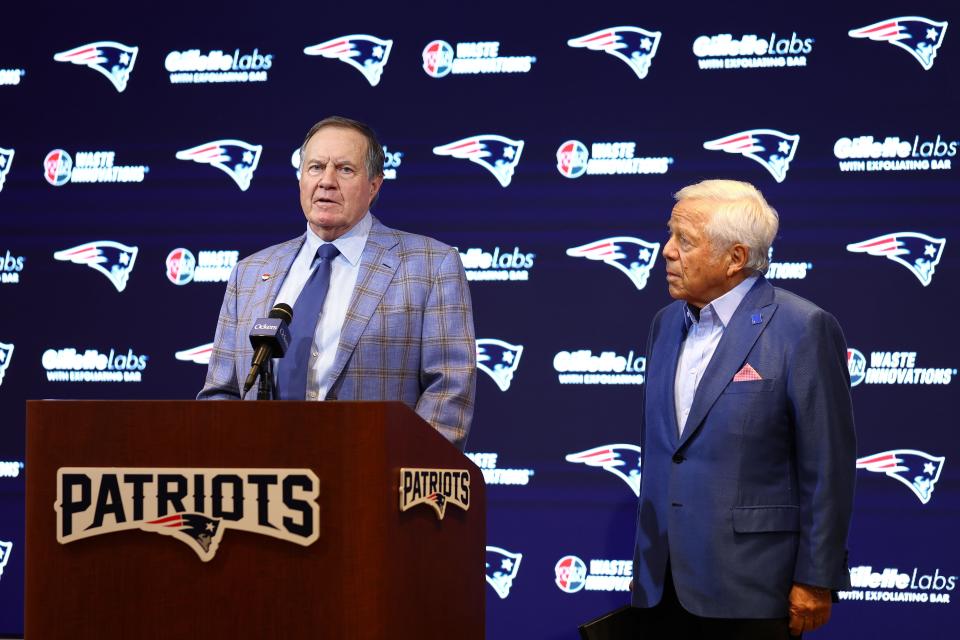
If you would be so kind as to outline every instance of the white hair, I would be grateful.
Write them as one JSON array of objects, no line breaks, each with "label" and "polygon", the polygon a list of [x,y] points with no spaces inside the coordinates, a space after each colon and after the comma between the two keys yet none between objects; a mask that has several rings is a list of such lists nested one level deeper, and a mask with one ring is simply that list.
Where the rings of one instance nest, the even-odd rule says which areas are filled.
[{"label": "white hair", "polygon": [[698,200],[707,202],[712,205],[707,212],[711,214],[705,225],[705,230],[716,250],[726,249],[737,243],[747,245],[749,252],[746,268],[764,274],[769,266],[769,249],[778,231],[779,216],[754,186],[745,182],[715,179],[703,181],[683,188],[674,195],[675,200]]}]

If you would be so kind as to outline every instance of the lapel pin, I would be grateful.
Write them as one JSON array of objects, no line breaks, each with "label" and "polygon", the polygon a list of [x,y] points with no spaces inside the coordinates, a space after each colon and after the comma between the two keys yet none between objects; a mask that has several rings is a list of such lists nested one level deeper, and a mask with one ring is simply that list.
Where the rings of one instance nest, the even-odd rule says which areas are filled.
[{"label": "lapel pin", "polygon": [[757,325],[762,323],[762,317],[761,313],[757,312],[756,312],[752,314],[751,319],[752,325]]},{"label": "lapel pin", "polygon": [[271,278],[271,274],[267,273],[264,273],[260,275],[262,281],[267,281]]}]

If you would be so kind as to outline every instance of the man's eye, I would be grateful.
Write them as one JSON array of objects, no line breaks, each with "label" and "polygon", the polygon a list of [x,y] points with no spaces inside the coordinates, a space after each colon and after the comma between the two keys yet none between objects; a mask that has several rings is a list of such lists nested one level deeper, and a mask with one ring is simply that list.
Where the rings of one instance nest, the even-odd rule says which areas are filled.
[{"label": "man's eye", "polygon": [[345,166],[339,168],[339,172],[342,174],[347,175],[351,175],[354,173],[354,169],[351,167]]}]

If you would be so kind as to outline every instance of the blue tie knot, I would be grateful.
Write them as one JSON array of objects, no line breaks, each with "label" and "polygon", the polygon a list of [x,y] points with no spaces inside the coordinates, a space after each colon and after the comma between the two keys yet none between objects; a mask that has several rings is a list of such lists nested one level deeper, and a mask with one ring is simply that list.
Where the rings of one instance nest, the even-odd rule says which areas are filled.
[{"label": "blue tie knot", "polygon": [[317,257],[321,260],[333,260],[340,252],[334,244],[330,243],[325,243],[320,246],[317,251]]}]

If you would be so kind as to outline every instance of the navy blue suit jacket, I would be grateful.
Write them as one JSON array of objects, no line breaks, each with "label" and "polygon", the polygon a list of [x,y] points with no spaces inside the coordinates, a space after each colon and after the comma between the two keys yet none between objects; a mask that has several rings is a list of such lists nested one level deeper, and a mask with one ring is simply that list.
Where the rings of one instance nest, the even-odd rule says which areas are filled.
[{"label": "navy blue suit jacket", "polygon": [[[846,543],[853,502],[856,449],[844,336],[835,318],[808,301],[776,287],[761,277],[747,294],[729,322],[697,390],[683,434],[678,436],[674,397],[674,382],[680,346],[685,337],[684,302],[678,301],[661,310],[654,319],[649,340],[642,454],[642,476],[635,555],[633,605],[650,608],[661,600],[668,557],[679,599],[687,610],[699,616],[726,618],[771,618],[788,616],[788,595],[793,582],[836,589],[847,588]],[[733,382],[736,373],[748,363],[763,379]]]}]

